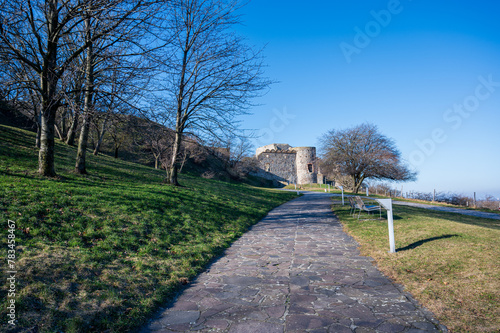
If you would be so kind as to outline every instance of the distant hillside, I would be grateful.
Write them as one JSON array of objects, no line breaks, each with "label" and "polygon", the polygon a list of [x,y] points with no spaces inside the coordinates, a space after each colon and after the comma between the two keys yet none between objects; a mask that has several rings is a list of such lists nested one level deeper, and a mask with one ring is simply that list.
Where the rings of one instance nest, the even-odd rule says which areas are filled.
[{"label": "distant hillside", "polygon": [[19,128],[32,131],[36,131],[36,124],[29,117],[18,111],[11,106],[6,102],[0,99],[0,124],[2,124]]},{"label": "distant hillside", "polygon": [[[137,163],[151,167],[155,167],[155,159],[144,137],[137,129],[142,128],[163,128],[167,136],[173,137],[173,131],[149,120],[129,115],[113,115],[114,122],[112,128],[104,136],[99,153],[110,156],[116,156],[122,160]],[[234,172],[228,166],[227,155],[219,153],[219,149],[205,146],[198,143],[193,139],[189,139],[190,152],[184,163],[182,171],[191,175],[201,177],[226,181],[244,182],[252,185],[266,187],[273,187],[273,182],[259,177],[252,176],[245,172]],[[36,125],[26,113],[17,110],[7,103],[0,100],[0,124],[36,132]],[[89,140],[89,155],[95,149],[99,136],[94,129],[91,133]],[[75,144],[77,145],[77,138]]]}]

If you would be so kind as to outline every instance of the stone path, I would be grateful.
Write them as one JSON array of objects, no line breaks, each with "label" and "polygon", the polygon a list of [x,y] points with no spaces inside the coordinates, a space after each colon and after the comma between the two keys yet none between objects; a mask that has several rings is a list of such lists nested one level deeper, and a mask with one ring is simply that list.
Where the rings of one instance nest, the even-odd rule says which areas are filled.
[{"label": "stone path", "polygon": [[[442,206],[438,206],[427,204],[412,202],[392,200],[392,205],[400,205],[421,208],[438,211],[448,212],[472,216],[476,217],[485,218],[500,220],[500,214],[496,213],[485,212],[451,207]],[[341,197],[341,194],[333,194],[333,193],[329,196]],[[301,193],[306,193],[302,191]],[[311,193],[313,192],[306,192]]]},{"label": "stone path", "polygon": [[309,193],[275,209],[230,247],[221,258],[195,280],[178,298],[174,304],[148,325],[142,332],[186,332],[190,331],[207,332],[253,333],[312,332],[316,333],[339,332],[446,332],[446,328],[438,323],[429,312],[417,305],[410,295],[386,278],[373,266],[371,258],[360,256],[356,242],[345,233],[330,209],[331,201],[328,195]]},{"label": "stone path", "polygon": [[397,205],[401,205],[427,209],[432,210],[455,213],[483,218],[495,219],[500,220],[500,214],[486,212],[456,208],[451,207],[437,206],[425,204],[411,202],[399,201],[393,201],[393,204]]}]

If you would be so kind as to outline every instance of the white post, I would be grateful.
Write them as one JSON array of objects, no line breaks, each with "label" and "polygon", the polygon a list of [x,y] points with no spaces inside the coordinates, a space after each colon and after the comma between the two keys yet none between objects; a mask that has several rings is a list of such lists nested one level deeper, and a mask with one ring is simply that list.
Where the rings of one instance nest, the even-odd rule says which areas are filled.
[{"label": "white post", "polygon": [[342,205],[344,205],[344,190],[343,186],[336,186],[341,189],[342,193]]},{"label": "white post", "polygon": [[388,224],[389,237],[390,249],[389,253],[396,253],[394,231],[393,220],[392,199],[374,199],[378,202],[387,210]]},{"label": "white post", "polygon": [[390,251],[388,252],[392,253],[394,253],[396,252],[395,247],[394,228],[393,223],[393,214],[392,209],[387,211],[388,217],[388,229],[389,233]]},{"label": "white post", "polygon": [[368,198],[369,194],[369,189],[367,185],[366,187],[366,195]]}]

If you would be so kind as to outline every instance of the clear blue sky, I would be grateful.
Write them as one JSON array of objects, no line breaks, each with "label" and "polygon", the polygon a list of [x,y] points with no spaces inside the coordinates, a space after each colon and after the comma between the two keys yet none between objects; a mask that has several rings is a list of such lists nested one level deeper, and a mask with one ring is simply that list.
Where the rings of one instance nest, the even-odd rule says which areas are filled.
[{"label": "clear blue sky", "polygon": [[471,195],[475,191],[480,196],[491,194],[500,198],[500,54],[500,3],[491,1],[432,1],[428,0],[374,1],[284,1],[254,0],[241,10],[243,25],[237,29],[252,45],[265,46],[267,76],[280,82],[273,85],[269,93],[255,102],[260,104],[252,110],[253,115],[244,118],[244,127],[256,129],[263,137],[254,144],[287,143],[293,146],[317,146],[319,136],[331,129],[343,129],[366,122],[376,124],[382,133],[395,140],[404,158],[419,172],[418,181],[404,184],[404,190],[433,191],[449,191]]}]

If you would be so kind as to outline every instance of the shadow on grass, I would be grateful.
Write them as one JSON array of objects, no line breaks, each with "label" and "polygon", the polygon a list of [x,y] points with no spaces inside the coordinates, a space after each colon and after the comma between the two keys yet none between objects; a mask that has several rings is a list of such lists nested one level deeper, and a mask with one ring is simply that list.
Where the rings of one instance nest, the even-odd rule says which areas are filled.
[{"label": "shadow on grass", "polygon": [[438,240],[451,238],[455,237],[459,237],[460,236],[456,234],[453,234],[449,235],[445,235],[434,237],[429,238],[415,242],[406,246],[405,247],[396,249],[396,252],[398,252],[415,249],[416,248],[424,244],[429,242]]}]

